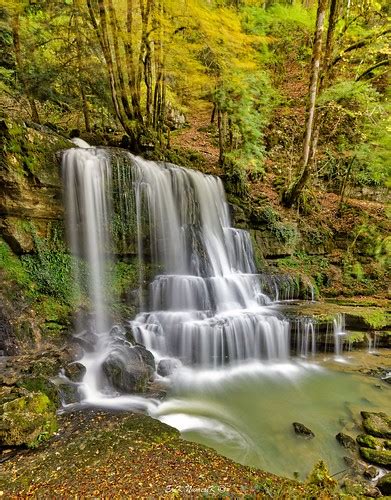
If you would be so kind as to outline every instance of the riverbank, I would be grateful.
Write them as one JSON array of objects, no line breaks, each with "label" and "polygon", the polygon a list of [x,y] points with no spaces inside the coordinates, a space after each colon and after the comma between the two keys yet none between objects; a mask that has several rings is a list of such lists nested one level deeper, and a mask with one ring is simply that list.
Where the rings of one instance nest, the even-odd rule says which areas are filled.
[{"label": "riverbank", "polygon": [[60,415],[59,420],[59,431],[52,440],[37,450],[23,450],[4,462],[1,494],[6,498],[80,497],[85,498],[100,497],[121,498],[126,497],[182,497],[187,495],[200,496],[254,495],[278,497],[302,498],[314,491],[315,485],[305,485],[252,468],[242,466],[217,454],[212,449],[182,440],[178,431],[145,415],[125,412],[111,413],[98,410],[86,410]]}]

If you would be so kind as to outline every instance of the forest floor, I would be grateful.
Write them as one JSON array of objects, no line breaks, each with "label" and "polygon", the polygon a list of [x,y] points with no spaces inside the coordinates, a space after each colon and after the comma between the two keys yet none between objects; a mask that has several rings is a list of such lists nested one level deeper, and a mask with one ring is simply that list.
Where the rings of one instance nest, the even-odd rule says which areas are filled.
[{"label": "forest floor", "polygon": [[3,474],[0,484],[0,496],[7,498],[155,498],[211,497],[238,496],[278,498],[304,498],[314,493],[314,486],[291,481],[260,470],[240,465],[217,454],[212,449],[182,440],[177,431],[145,415],[126,412],[111,413],[100,410],[86,410],[60,415],[60,429],[55,437],[37,450],[23,450],[3,463]]}]

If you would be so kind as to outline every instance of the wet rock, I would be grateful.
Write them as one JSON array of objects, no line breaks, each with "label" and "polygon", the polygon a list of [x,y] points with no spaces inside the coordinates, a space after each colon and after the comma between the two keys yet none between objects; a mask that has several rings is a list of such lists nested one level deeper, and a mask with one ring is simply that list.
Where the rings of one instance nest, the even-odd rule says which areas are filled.
[{"label": "wet rock", "polygon": [[59,387],[59,393],[61,401],[64,404],[71,404],[80,402],[81,398],[81,396],[79,392],[79,388],[78,384],[70,382],[72,383],[62,384]]},{"label": "wet rock", "polygon": [[362,457],[368,462],[373,464],[382,466],[387,468],[391,468],[391,450],[375,450],[370,448],[360,447],[359,450]]},{"label": "wet rock", "polygon": [[377,413],[362,411],[361,415],[363,419],[363,426],[367,433],[373,436],[387,439],[391,439],[391,420],[384,412]]},{"label": "wet rock", "polygon": [[383,495],[387,496],[391,495],[391,473],[387,473],[387,474],[381,477],[377,483],[377,487],[381,492]]},{"label": "wet rock", "polygon": [[110,353],[103,364],[103,371],[106,376],[109,383],[113,388],[121,392],[129,393],[136,392],[144,392],[151,377],[151,365],[146,363],[144,359],[148,357],[146,349],[142,348],[128,347],[124,346]]},{"label": "wet rock", "polygon": [[353,450],[356,448],[356,444],[353,438],[350,436],[341,432],[336,435],[336,438],[340,445],[347,449]]},{"label": "wet rock", "polygon": [[364,471],[363,476],[368,479],[371,480],[373,480],[378,474],[378,470],[376,467],[372,466],[370,466]]},{"label": "wet rock", "polygon": [[159,361],[157,369],[157,372],[160,376],[165,377],[169,376],[176,370],[181,367],[181,363],[178,359],[166,358],[168,359],[163,359]]},{"label": "wet rock", "polygon": [[382,449],[384,445],[384,441],[379,438],[376,438],[368,434],[361,434],[357,436],[356,440],[358,444],[362,447],[363,447],[374,449]]},{"label": "wet rock", "polygon": [[47,396],[40,392],[30,392],[24,389],[8,388],[3,388],[0,395],[0,445],[7,446],[26,445],[30,447],[36,447],[42,442],[50,438],[57,429],[55,410],[52,404]]},{"label": "wet rock", "polygon": [[143,346],[139,345],[138,345],[133,348],[141,357],[143,361],[144,362],[149,374],[149,379],[152,380],[155,372],[156,371],[156,367],[155,360],[153,354],[149,351]]},{"label": "wet rock", "polygon": [[86,372],[86,370],[85,366],[80,363],[76,362],[75,362],[68,364],[64,370],[64,372],[68,379],[73,382],[81,382]]},{"label": "wet rock", "polygon": [[344,461],[350,470],[350,475],[354,477],[363,475],[366,469],[366,467],[361,461],[356,458],[349,456],[344,456]]},{"label": "wet rock", "polygon": [[311,439],[315,437],[315,434],[308,428],[304,425],[300,423],[296,422],[295,422],[291,425],[293,425],[296,435],[297,434],[307,439]]}]

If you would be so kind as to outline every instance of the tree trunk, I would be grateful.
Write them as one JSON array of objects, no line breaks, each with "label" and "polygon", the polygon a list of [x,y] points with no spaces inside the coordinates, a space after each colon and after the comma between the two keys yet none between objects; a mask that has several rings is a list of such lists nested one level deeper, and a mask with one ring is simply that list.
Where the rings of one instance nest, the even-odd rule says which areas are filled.
[{"label": "tree trunk", "polygon": [[318,94],[319,80],[322,56],[322,46],[324,26],[328,0],[318,0],[317,16],[311,65],[309,96],[304,142],[301,165],[301,174],[290,189],[284,194],[283,202],[285,206],[290,207],[296,202],[307,182],[311,173],[311,164],[310,160],[311,142],[313,136],[316,100]]},{"label": "tree trunk", "polygon": [[219,136],[219,164],[222,166],[224,163],[224,158],[225,140],[223,126],[223,118],[221,110],[220,110],[218,106],[217,113],[218,130]]}]

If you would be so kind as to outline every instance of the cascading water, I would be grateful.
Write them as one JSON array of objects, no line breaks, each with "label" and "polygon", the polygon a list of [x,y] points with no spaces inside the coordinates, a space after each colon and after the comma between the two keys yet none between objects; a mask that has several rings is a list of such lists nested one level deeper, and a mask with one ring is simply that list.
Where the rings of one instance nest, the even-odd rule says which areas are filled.
[{"label": "cascading water", "polygon": [[151,254],[155,263],[162,266],[164,274],[156,276],[150,287],[149,311],[140,313],[131,323],[136,341],[141,343],[160,357],[175,357],[188,365],[217,366],[230,362],[247,359],[287,360],[289,355],[289,323],[265,307],[271,300],[263,293],[260,278],[255,272],[251,241],[247,232],[230,227],[229,211],[220,179],[168,164],[157,164],[133,157],[133,187],[136,199],[138,248],[143,249],[140,235],[146,234],[141,211],[146,210]]},{"label": "cascading water", "polygon": [[343,343],[346,336],[345,323],[345,315],[340,313],[335,316],[333,320],[334,343],[334,347],[335,357],[338,360],[342,360],[341,354],[343,349]]}]

